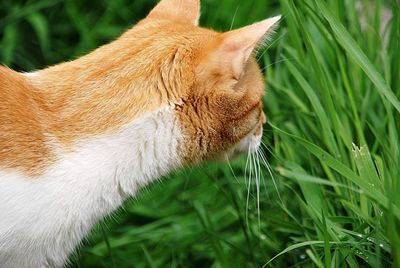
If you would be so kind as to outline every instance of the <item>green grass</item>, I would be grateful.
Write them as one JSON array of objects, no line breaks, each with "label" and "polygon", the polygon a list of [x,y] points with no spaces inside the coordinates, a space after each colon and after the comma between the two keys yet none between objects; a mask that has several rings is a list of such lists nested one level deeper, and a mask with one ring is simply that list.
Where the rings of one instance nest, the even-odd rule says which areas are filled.
[{"label": "green grass", "polygon": [[[390,267],[400,267],[400,115],[400,6],[397,0],[360,1],[360,7],[366,15],[366,27],[360,26],[360,12],[354,1],[318,0],[297,1],[291,0],[227,0],[223,1],[203,0],[201,24],[219,30],[227,30],[232,26],[236,28],[276,14],[284,14],[281,26],[267,51],[259,56],[260,65],[264,69],[267,83],[265,105],[268,121],[265,130],[263,151],[271,165],[274,181],[266,167],[261,167],[261,182],[258,207],[254,164],[252,181],[248,181],[250,168],[246,166],[246,156],[236,160],[230,164],[211,163],[177,172],[145,189],[133,200],[125,204],[124,208],[96,227],[81,249],[72,257],[70,267]],[[0,62],[19,70],[27,71],[75,58],[116,37],[146,14],[156,0],[115,0],[111,1],[55,0],[21,1],[2,0],[0,7]],[[381,11],[385,5],[393,12],[393,17],[381,35]]]}]

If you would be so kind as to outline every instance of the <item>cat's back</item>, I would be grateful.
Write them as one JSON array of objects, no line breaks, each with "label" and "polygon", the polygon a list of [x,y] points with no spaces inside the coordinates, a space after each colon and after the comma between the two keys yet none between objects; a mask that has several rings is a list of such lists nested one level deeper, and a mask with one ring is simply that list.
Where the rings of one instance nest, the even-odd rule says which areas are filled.
[{"label": "cat's back", "polygon": [[36,92],[30,84],[28,77],[25,75],[14,71],[8,68],[0,66],[0,163],[0,170],[5,169],[15,169],[25,172],[33,172],[36,168],[40,166],[44,155],[49,154],[45,144],[45,131],[43,122],[43,97]]},{"label": "cat's back", "polygon": [[0,116],[2,124],[0,125],[0,129],[8,126],[11,124],[22,122],[28,118],[27,116],[29,111],[32,106],[32,97],[33,93],[28,82],[27,78],[22,74],[16,72],[6,67],[0,66]]}]

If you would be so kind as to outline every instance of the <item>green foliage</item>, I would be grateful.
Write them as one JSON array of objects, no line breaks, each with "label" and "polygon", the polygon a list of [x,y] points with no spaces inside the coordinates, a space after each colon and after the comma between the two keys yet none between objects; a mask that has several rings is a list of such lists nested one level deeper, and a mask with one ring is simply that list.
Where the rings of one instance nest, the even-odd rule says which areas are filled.
[{"label": "green foliage", "polygon": [[[268,89],[265,98],[265,107],[269,122],[266,126],[263,149],[272,167],[273,180],[267,168],[263,167],[260,174],[263,178],[260,193],[257,193],[254,172],[258,162],[251,158],[252,171],[245,156],[228,164],[212,163],[178,172],[144,190],[133,200],[126,203],[123,209],[99,225],[77,253],[72,257],[70,267],[361,267],[400,267],[400,156],[399,152],[400,106],[400,8],[397,0],[382,1],[286,0],[227,0],[223,1],[203,0],[201,24],[219,30],[236,28],[279,13],[284,14],[281,26],[267,51],[259,53],[259,61],[265,73]],[[111,1],[57,0],[18,1],[2,0],[0,7],[0,62],[22,71],[29,71],[62,61],[73,59],[115,38],[145,15],[155,3],[155,0],[115,0]],[[385,6],[394,13],[387,26],[382,31],[381,12]],[[366,18],[366,26],[360,24],[361,12]],[[249,171],[254,175],[249,182]]]}]

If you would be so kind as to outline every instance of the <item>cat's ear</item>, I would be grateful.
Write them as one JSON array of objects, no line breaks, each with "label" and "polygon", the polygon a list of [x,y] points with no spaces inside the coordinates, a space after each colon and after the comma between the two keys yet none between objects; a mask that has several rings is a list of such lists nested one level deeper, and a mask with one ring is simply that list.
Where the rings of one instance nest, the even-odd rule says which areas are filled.
[{"label": "cat's ear", "polygon": [[184,23],[189,23],[194,25],[198,25],[200,14],[200,0],[161,0],[155,8],[149,13],[148,18],[166,19]]},{"label": "cat's ear", "polygon": [[277,26],[281,16],[277,16],[270,18],[245,27],[235,30],[227,32],[222,34],[222,43],[219,49],[219,53],[223,53],[222,57],[229,60],[232,67],[232,72],[235,79],[239,80],[248,61],[251,55],[256,48],[264,44],[268,39],[269,35]]}]

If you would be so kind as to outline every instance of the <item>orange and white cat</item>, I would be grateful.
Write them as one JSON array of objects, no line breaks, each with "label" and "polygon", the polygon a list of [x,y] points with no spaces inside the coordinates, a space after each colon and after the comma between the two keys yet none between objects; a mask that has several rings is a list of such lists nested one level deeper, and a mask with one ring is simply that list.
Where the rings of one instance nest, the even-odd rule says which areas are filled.
[{"label": "orange and white cat", "polygon": [[58,267],[64,264],[68,256],[88,233],[93,225],[122,204],[124,200],[133,195],[143,186],[177,168],[210,159],[256,150],[260,143],[265,116],[262,111],[263,77],[252,53],[279,21],[279,16],[236,30],[220,33],[197,26],[200,12],[200,0],[162,0],[148,16],[116,40],[78,59],[31,73],[19,73],[0,66],[0,267]]}]

